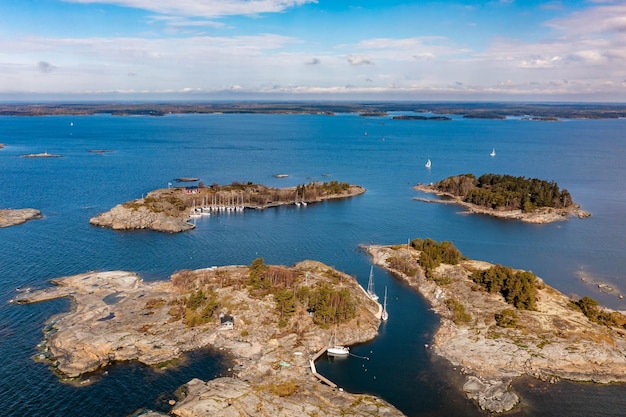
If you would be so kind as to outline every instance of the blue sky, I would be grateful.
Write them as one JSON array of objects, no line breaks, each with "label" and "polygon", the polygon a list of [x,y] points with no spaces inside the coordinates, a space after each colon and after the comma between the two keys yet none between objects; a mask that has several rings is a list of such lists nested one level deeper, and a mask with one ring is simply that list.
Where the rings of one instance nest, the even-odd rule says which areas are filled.
[{"label": "blue sky", "polygon": [[506,0],[479,1],[219,0],[0,0],[0,100],[37,98],[58,99],[224,99],[469,100],[592,101],[626,101],[626,1],[596,0],[562,1]]}]

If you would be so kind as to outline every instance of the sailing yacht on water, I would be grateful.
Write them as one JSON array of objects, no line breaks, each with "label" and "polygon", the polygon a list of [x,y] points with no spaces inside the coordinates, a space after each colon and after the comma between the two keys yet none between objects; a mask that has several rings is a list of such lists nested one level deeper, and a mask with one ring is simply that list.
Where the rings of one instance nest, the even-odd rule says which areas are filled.
[{"label": "sailing yacht on water", "polygon": [[430,169],[431,167],[431,161],[432,160],[428,159],[425,165],[426,168]]},{"label": "sailing yacht on water", "polygon": [[373,266],[372,264],[370,271],[367,292],[368,295],[372,300],[377,301],[379,298],[376,294],[374,290],[373,271]]},{"label": "sailing yacht on water", "polygon": [[343,345],[338,345],[336,339],[336,326],[328,348],[327,349],[327,355],[332,356],[345,356],[349,355],[349,347],[341,346]]},{"label": "sailing yacht on water", "polygon": [[388,314],[386,306],[387,304],[387,288],[385,285],[385,292],[384,296],[383,309],[381,314],[381,318],[383,321],[387,321],[388,319]]},{"label": "sailing yacht on water", "polygon": [[491,154],[490,152],[490,156],[495,157],[496,155],[495,147],[494,149],[493,147]]}]

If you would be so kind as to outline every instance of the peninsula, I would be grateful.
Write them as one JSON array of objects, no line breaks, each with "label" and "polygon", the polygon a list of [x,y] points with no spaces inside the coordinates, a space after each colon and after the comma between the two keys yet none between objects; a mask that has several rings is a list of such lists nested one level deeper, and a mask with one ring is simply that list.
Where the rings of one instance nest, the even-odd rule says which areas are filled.
[{"label": "peninsula", "polygon": [[374,262],[390,271],[420,293],[440,317],[440,325],[430,347],[434,353],[447,359],[467,376],[464,390],[469,398],[474,399],[482,409],[492,412],[502,412],[512,409],[520,399],[510,386],[512,379],[526,375],[553,382],[561,378],[577,381],[591,381],[599,383],[626,382],[626,318],[617,312],[602,309],[595,301],[587,297],[577,300],[570,299],[546,284],[532,273],[464,258],[450,242],[438,243],[430,239],[416,239],[407,244],[392,246],[370,246],[366,247]]},{"label": "peninsula", "polygon": [[328,347],[334,333],[343,346],[368,341],[376,336],[380,322],[380,305],[369,298],[354,278],[316,261],[302,261],[291,267],[267,265],[259,257],[248,266],[228,266],[182,271],[173,274],[169,281],[145,282],[134,273],[122,271],[92,272],[52,280],[57,286],[42,290],[19,294],[13,303],[33,303],[61,297],[72,297],[72,311],[52,317],[44,330],[45,338],[35,359],[48,362],[61,377],[77,383],[88,383],[89,373],[104,368],[114,361],[136,360],[149,365],[158,366],[191,350],[209,348],[222,350],[232,357],[232,375],[205,382],[195,378],[183,387],[186,398],[169,401],[174,407],[171,413],[180,416],[221,416],[278,415],[287,417],[312,416],[365,415],[394,417],[403,415],[388,403],[370,395],[350,394],[323,384],[314,372],[314,359]]},{"label": "peninsula", "polygon": [[117,205],[107,212],[101,213],[89,220],[92,225],[112,228],[116,230],[149,229],[157,231],[173,233],[185,231],[195,227],[189,220],[193,217],[226,211],[242,211],[246,209],[263,209],[283,205],[305,205],[331,199],[338,199],[360,195],[366,191],[363,187],[335,181],[328,182],[314,182],[286,188],[275,188],[249,182],[245,183],[234,182],[229,185],[214,184],[208,187],[201,183],[196,187],[175,187],[151,191],[145,197]]},{"label": "peninsula", "polygon": [[39,210],[31,208],[26,208],[22,209],[6,209],[0,210],[0,228],[7,227],[24,223],[32,219],[38,219],[42,218],[42,214]]},{"label": "peninsula", "polygon": [[502,218],[518,219],[530,223],[548,223],[566,219],[573,214],[580,218],[589,217],[590,213],[583,210],[573,202],[570,194],[566,189],[561,190],[556,183],[538,179],[495,174],[485,174],[477,178],[472,174],[465,174],[450,177],[430,185],[419,184],[414,187],[415,190],[444,197],[444,199],[436,199],[414,198],[418,201],[462,205],[471,213],[480,213]]}]

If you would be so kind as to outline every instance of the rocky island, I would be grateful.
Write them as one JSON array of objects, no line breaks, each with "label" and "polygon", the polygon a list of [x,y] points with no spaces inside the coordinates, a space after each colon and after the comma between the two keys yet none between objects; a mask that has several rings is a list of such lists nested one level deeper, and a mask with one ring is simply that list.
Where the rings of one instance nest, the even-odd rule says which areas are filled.
[{"label": "rocky island", "polygon": [[229,185],[214,184],[207,187],[201,183],[196,187],[176,187],[151,191],[145,197],[117,205],[107,212],[101,213],[89,220],[92,225],[112,228],[116,230],[147,229],[164,232],[175,233],[185,231],[196,227],[188,221],[193,217],[226,211],[242,211],[246,209],[261,209],[289,204],[304,205],[330,199],[338,199],[360,195],[366,191],[363,187],[335,181],[328,182],[314,182],[286,188],[274,188],[259,184],[234,182]]},{"label": "rocky island", "polygon": [[553,382],[561,378],[577,381],[591,381],[599,383],[626,382],[626,318],[620,313],[601,308],[595,301],[587,297],[577,300],[570,299],[546,284],[532,273],[464,258],[450,242],[438,243],[430,239],[416,239],[407,244],[392,246],[370,246],[366,248],[375,263],[385,268],[417,290],[429,303],[440,318],[440,326],[430,347],[435,354],[442,356],[461,369],[466,376],[466,382],[463,388],[469,398],[474,399],[483,410],[502,412],[512,409],[518,402],[518,395],[510,389],[512,379],[526,375]]},{"label": "rocky island", "polygon": [[59,158],[64,156],[59,154],[54,154],[46,152],[42,152],[44,153],[32,153],[23,155],[20,157],[27,158]]},{"label": "rocky island", "polygon": [[[38,360],[48,361],[61,377],[81,383],[88,383],[81,376],[105,367],[114,361],[136,360],[155,366],[179,356],[184,352],[209,347],[225,350],[234,362],[232,376],[218,378],[207,382],[196,379],[183,386],[184,399],[172,400],[172,416],[247,416],[251,415],[304,416],[370,415],[394,417],[403,415],[388,403],[370,395],[350,394],[324,384],[314,373],[314,359],[327,348],[334,332],[342,345],[364,342],[376,337],[380,321],[381,306],[369,298],[354,278],[315,261],[302,261],[291,267],[266,265],[262,259],[257,259],[248,266],[229,266],[180,271],[172,275],[169,281],[145,282],[134,273],[122,271],[92,272],[53,280],[55,287],[19,294],[14,303],[33,303],[60,297],[72,297],[72,311],[53,317],[47,325]],[[152,411],[151,416],[163,415]]]},{"label": "rocky island", "polygon": [[449,177],[436,183],[426,185],[419,184],[413,188],[418,191],[435,194],[445,198],[437,199],[414,198],[418,201],[461,205],[465,207],[469,213],[476,213],[489,215],[502,218],[516,219],[531,223],[547,223],[564,220],[571,216],[582,218],[589,217],[590,213],[583,210],[573,202],[570,194],[566,189],[561,190],[556,183],[538,179],[495,174],[485,174],[477,178],[472,174],[466,174]]},{"label": "rocky island", "polygon": [[0,210],[0,228],[7,227],[24,223],[32,219],[38,219],[42,218],[42,214],[39,210],[31,208],[27,208],[23,209],[8,209]]}]

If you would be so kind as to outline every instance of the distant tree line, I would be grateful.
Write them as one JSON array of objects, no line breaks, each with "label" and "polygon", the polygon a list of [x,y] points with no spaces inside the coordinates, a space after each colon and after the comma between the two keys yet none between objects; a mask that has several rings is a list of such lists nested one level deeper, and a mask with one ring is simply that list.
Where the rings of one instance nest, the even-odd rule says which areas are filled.
[{"label": "distant tree line", "polygon": [[565,189],[561,190],[556,182],[551,182],[534,178],[517,177],[509,175],[489,174],[483,174],[478,179],[472,174],[464,174],[450,177],[436,183],[435,187],[440,191],[452,194],[461,197],[465,202],[488,208],[499,210],[521,210],[525,212],[531,212],[541,207],[564,208],[574,205],[570,193]]}]

